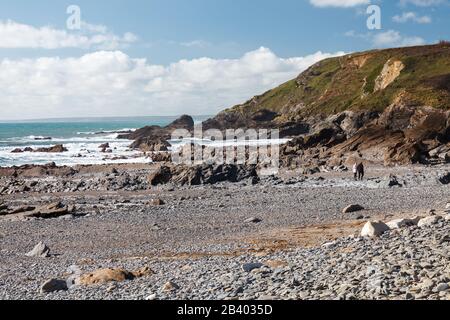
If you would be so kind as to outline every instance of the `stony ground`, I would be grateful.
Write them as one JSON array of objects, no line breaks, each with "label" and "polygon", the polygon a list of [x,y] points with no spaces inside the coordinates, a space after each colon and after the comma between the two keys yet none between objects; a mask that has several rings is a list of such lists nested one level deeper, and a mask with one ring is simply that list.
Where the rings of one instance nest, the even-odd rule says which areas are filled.
[{"label": "stony ground", "polygon": [[[291,172],[282,174],[282,179],[268,178],[255,185],[246,182],[179,188],[171,186],[133,191],[126,187],[118,190],[54,190],[50,193],[28,191],[2,195],[1,200],[10,206],[37,205],[58,201],[76,206],[75,214],[52,219],[15,220],[8,216],[0,217],[0,298],[9,299],[255,299],[263,298],[300,299],[439,299],[449,299],[450,268],[449,263],[449,221],[444,219],[434,226],[414,227],[386,233],[379,239],[365,239],[357,237],[363,223],[374,219],[389,220],[395,217],[420,215],[426,216],[429,209],[443,209],[450,200],[450,189],[443,179],[449,167],[434,168],[372,169],[366,182],[355,182],[345,173],[322,173],[307,178]],[[42,284],[52,278],[66,280],[74,273],[84,273],[104,268],[120,268],[133,271],[147,266],[155,273],[131,280],[90,286],[76,285],[65,291],[40,293]],[[41,240],[51,248],[51,257],[37,258],[24,256]],[[343,215],[342,209],[353,203],[361,204],[366,210]],[[95,173],[94,179],[103,179],[104,173]],[[89,185],[91,174],[83,179]],[[388,176],[394,172],[398,179]],[[324,244],[336,238],[335,242]]]}]

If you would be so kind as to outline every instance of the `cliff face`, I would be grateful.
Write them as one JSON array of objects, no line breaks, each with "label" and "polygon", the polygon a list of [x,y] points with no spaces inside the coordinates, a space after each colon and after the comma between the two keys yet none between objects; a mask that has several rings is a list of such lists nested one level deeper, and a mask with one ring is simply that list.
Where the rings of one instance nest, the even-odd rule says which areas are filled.
[{"label": "cliff face", "polygon": [[210,121],[222,123],[238,121],[242,123],[249,120],[253,122],[258,113],[271,113],[273,119],[268,119],[281,125],[290,120],[304,120],[311,116],[336,114],[345,111],[376,111],[381,112],[397,100],[399,96],[403,96],[402,104],[428,106],[446,110],[450,109],[450,44],[443,43],[439,45],[412,47],[358,53],[336,58],[326,59],[314,65],[294,79],[285,83],[280,86],[231,109],[226,110]]},{"label": "cliff face", "polygon": [[314,65],[294,79],[274,89],[221,113],[204,123],[204,128],[280,128],[282,137],[303,135],[282,149],[286,164],[297,162],[320,164],[331,163],[342,163],[351,157],[383,162],[387,164],[421,162],[428,163],[433,159],[446,162],[450,157],[449,134],[450,86],[450,43],[442,43],[437,45],[379,50],[353,54],[324,60]]}]

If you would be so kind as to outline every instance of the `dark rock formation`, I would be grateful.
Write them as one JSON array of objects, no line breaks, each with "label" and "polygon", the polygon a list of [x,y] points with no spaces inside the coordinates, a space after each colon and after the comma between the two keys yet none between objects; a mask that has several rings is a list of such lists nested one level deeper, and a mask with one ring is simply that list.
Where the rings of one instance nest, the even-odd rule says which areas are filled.
[{"label": "dark rock formation", "polygon": [[258,175],[255,166],[233,165],[219,165],[215,166],[211,165],[189,166],[178,166],[172,167],[162,166],[154,173],[148,177],[148,181],[151,185],[156,186],[162,184],[171,183],[182,186],[189,185],[215,184],[221,182],[230,182],[234,183],[248,179],[252,179],[252,182],[256,183],[258,179]]},{"label": "dark rock formation", "polygon": [[168,151],[170,146],[170,144],[168,141],[158,137],[142,137],[144,138],[139,138],[132,143],[130,147],[130,148],[134,149],[138,149],[145,152],[157,152]]},{"label": "dark rock formation", "polygon": [[39,148],[34,150],[33,152],[54,153],[59,153],[66,152],[69,150],[62,145],[56,145],[51,147],[45,148]]},{"label": "dark rock formation", "polygon": [[167,151],[170,144],[166,141],[171,138],[173,131],[177,129],[182,129],[186,130],[190,132],[194,129],[194,122],[193,118],[187,115],[183,115],[183,116],[173,122],[166,127],[154,126],[149,126],[139,129],[134,132],[127,134],[119,135],[119,138],[122,139],[135,140],[130,147],[134,149],[139,149],[145,152],[150,151]]}]

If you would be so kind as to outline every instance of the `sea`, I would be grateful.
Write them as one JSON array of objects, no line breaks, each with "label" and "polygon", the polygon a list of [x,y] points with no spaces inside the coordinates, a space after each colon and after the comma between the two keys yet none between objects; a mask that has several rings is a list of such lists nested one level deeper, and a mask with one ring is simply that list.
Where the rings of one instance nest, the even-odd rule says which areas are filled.
[{"label": "sea", "polygon": [[[54,162],[58,165],[65,165],[70,166],[82,164],[134,163],[145,163],[150,161],[146,158],[141,156],[140,152],[128,149],[132,141],[118,139],[118,135],[124,132],[130,132],[142,127],[151,125],[166,126],[179,117],[128,117],[126,118],[94,118],[60,119],[27,121],[7,122],[0,122],[0,167],[20,166],[27,164],[45,164]],[[57,153],[39,153],[35,152],[11,153],[14,149],[27,147],[36,148],[53,146],[61,143],[69,152]],[[98,146],[108,142],[113,153],[103,154]],[[196,123],[201,122],[211,117],[209,116],[193,117]]]}]

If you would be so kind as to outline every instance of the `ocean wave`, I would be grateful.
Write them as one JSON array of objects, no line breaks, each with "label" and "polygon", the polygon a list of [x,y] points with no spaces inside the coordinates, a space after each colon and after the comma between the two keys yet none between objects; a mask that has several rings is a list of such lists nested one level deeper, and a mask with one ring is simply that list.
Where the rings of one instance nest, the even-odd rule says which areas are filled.
[{"label": "ocean wave", "polygon": [[77,132],[77,135],[94,135],[113,134],[121,134],[133,132],[137,130],[136,128],[123,128],[125,129],[111,130],[93,131],[81,132]]},{"label": "ocean wave", "polygon": [[25,143],[36,143],[38,142],[52,144],[58,143],[73,142],[89,142],[93,143],[102,142],[107,142],[122,141],[122,139],[118,139],[119,134],[115,133],[116,134],[100,135],[96,136],[80,137],[71,137],[67,138],[59,137],[53,137],[50,139],[44,139],[37,137],[33,136],[19,137],[8,138],[4,140],[0,141],[0,142],[5,143],[13,144],[14,143],[24,144]]},{"label": "ocean wave", "polygon": [[[42,164],[54,162],[58,165],[98,164],[119,163],[139,163],[148,162],[148,159],[135,158],[143,154],[138,151],[129,149],[129,141],[122,141],[116,142],[109,142],[112,153],[108,154],[102,153],[98,143],[84,142],[78,143],[74,142],[63,144],[69,151],[61,153],[42,153],[38,152],[10,153],[16,147],[10,146],[6,146],[0,147],[0,167],[16,166],[27,164]],[[31,148],[35,149],[43,145],[30,145]],[[112,157],[118,158],[115,160],[110,158]],[[126,159],[119,159],[123,157]]]}]

